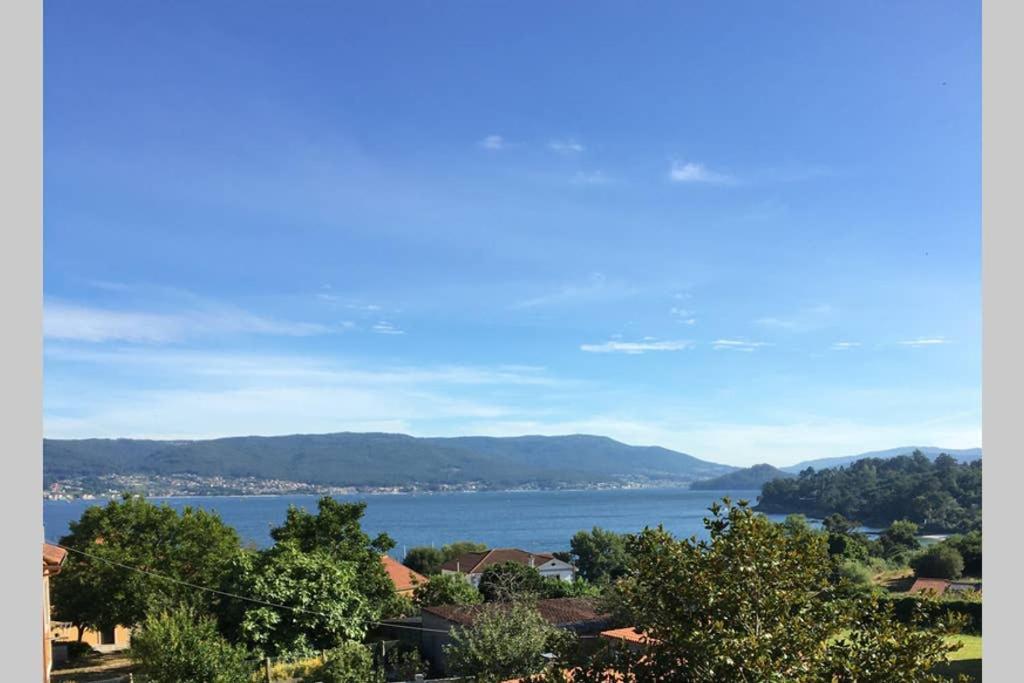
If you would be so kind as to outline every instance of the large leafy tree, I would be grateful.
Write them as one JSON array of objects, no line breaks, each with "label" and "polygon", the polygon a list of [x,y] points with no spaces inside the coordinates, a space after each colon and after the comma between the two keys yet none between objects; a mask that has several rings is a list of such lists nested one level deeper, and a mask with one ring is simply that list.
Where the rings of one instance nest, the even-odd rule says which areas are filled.
[{"label": "large leafy tree", "polygon": [[317,513],[313,514],[301,508],[290,506],[283,524],[271,530],[271,536],[278,545],[288,545],[304,553],[321,552],[340,562],[353,563],[356,572],[355,587],[375,609],[382,613],[401,611],[396,603],[394,587],[380,561],[380,556],[393,548],[396,543],[384,532],[372,538],[360,527],[366,503],[342,503],[328,496],[319,499]]},{"label": "large leafy tree", "polygon": [[[633,570],[619,583],[619,590],[639,630],[652,640],[642,652],[618,652],[613,668],[641,680],[708,681],[846,681],[933,680],[927,672],[950,651],[939,633],[916,629],[914,638],[904,638],[906,629],[870,599],[841,600],[832,579],[833,561],[829,558],[825,534],[791,532],[752,511],[743,500],[735,506],[726,498],[723,505],[714,504],[705,523],[710,538],[677,540],[661,528],[645,529],[627,544],[634,559]],[[598,657],[579,669],[574,680],[606,681],[609,661]],[[884,643],[885,678],[871,659],[870,648]]]},{"label": "large leafy tree", "polygon": [[471,626],[457,627],[452,631],[452,642],[445,649],[448,668],[460,675],[472,677],[478,683],[492,683],[537,673],[543,670],[547,661],[544,656],[547,652],[564,653],[572,647],[574,639],[571,633],[556,628],[547,623],[528,601],[509,602],[486,605],[477,616]]},{"label": "large leafy tree", "polygon": [[359,566],[354,562],[339,561],[321,549],[304,553],[291,543],[282,543],[261,554],[244,556],[236,564],[230,592],[250,598],[244,601],[227,600],[222,615],[222,627],[233,639],[243,642],[258,655],[311,654],[338,646],[343,642],[363,639],[371,620],[379,619],[381,607],[370,602],[360,589]]},{"label": "large leafy tree", "polygon": [[132,626],[141,623],[149,613],[186,605],[204,613],[214,609],[220,598],[216,595],[184,584],[215,588],[223,582],[232,561],[241,553],[238,535],[215,514],[200,509],[186,508],[180,513],[166,505],[157,505],[138,497],[126,496],[105,506],[90,507],[70,527],[70,533],[60,539],[60,544],[72,549],[63,569],[52,581],[54,617],[82,628],[106,629],[119,625]]},{"label": "large leafy tree", "polygon": [[629,556],[626,547],[626,535],[603,529],[595,526],[591,531],[579,531],[571,538],[571,557],[581,576],[591,583],[603,584],[612,582],[625,574],[628,568]]}]

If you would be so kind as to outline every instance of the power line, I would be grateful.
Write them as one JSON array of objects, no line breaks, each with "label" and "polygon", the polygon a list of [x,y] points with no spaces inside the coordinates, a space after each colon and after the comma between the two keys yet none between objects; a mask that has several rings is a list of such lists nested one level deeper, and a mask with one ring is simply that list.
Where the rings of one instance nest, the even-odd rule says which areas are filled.
[{"label": "power line", "polygon": [[[121,568],[129,570],[190,588],[269,607],[328,618],[333,618],[332,614],[262,600],[188,582],[149,570],[122,563],[75,548],[47,541],[49,544],[77,554]],[[448,634],[448,630],[434,629],[370,620],[366,620],[367,624],[386,627]]]}]

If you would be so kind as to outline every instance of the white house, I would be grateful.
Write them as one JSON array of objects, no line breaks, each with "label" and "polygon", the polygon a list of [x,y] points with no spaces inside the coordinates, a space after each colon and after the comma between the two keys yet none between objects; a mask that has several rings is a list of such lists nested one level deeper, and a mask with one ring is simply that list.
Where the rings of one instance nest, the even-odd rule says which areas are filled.
[{"label": "white house", "polygon": [[484,571],[488,566],[509,562],[513,562],[536,568],[543,577],[555,578],[569,582],[574,581],[576,570],[574,566],[547,553],[534,553],[512,548],[500,548],[486,551],[465,553],[443,564],[441,568],[442,574],[464,574],[473,586],[477,586]]}]

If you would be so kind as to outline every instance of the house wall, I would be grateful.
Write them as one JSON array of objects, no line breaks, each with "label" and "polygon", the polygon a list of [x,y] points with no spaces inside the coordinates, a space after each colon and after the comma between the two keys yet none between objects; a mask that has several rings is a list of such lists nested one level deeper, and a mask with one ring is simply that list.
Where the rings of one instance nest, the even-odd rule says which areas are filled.
[{"label": "house wall", "polygon": [[[104,652],[125,649],[130,645],[131,629],[118,625],[113,632],[113,643],[101,643],[102,638],[100,632],[90,629],[84,629],[82,636],[82,642],[90,645],[99,651]],[[54,640],[63,641],[78,641],[78,629],[68,622],[55,622],[52,626],[52,632]]]}]

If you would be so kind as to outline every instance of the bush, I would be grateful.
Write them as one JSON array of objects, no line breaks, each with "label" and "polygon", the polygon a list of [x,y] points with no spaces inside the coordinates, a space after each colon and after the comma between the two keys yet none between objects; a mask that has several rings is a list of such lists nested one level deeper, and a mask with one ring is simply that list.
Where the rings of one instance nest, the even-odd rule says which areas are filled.
[{"label": "bush", "polygon": [[350,641],[327,652],[324,663],[318,667],[309,675],[303,679],[303,683],[383,683],[385,677],[374,667],[372,654],[367,647],[358,642]]},{"label": "bush", "polygon": [[198,615],[190,609],[178,609],[147,618],[132,636],[131,656],[139,663],[141,671],[152,683],[180,683],[193,681],[207,683],[247,683],[254,668],[246,662],[247,652],[242,648],[230,644],[219,635],[213,620]]},{"label": "bush", "polygon": [[982,572],[982,531],[973,531],[967,534],[951,536],[942,543],[959,551],[964,560],[964,575],[981,576]]},{"label": "bush", "polygon": [[910,564],[918,577],[926,578],[955,579],[960,577],[964,568],[964,560],[958,551],[951,546],[940,543],[932,546],[912,559]]},{"label": "bush", "polygon": [[845,560],[840,562],[837,568],[837,574],[839,578],[847,580],[852,586],[860,588],[872,585],[872,573],[869,567],[855,560]]},{"label": "bush", "polygon": [[915,610],[923,605],[927,607],[926,612],[926,620],[921,626],[930,627],[934,626],[939,622],[948,621],[951,615],[963,615],[967,618],[967,622],[963,629],[964,633],[975,633],[980,634],[982,630],[982,601],[975,599],[930,599],[914,595],[903,595],[895,598],[888,598],[893,604],[895,618],[904,623],[909,623]]}]

